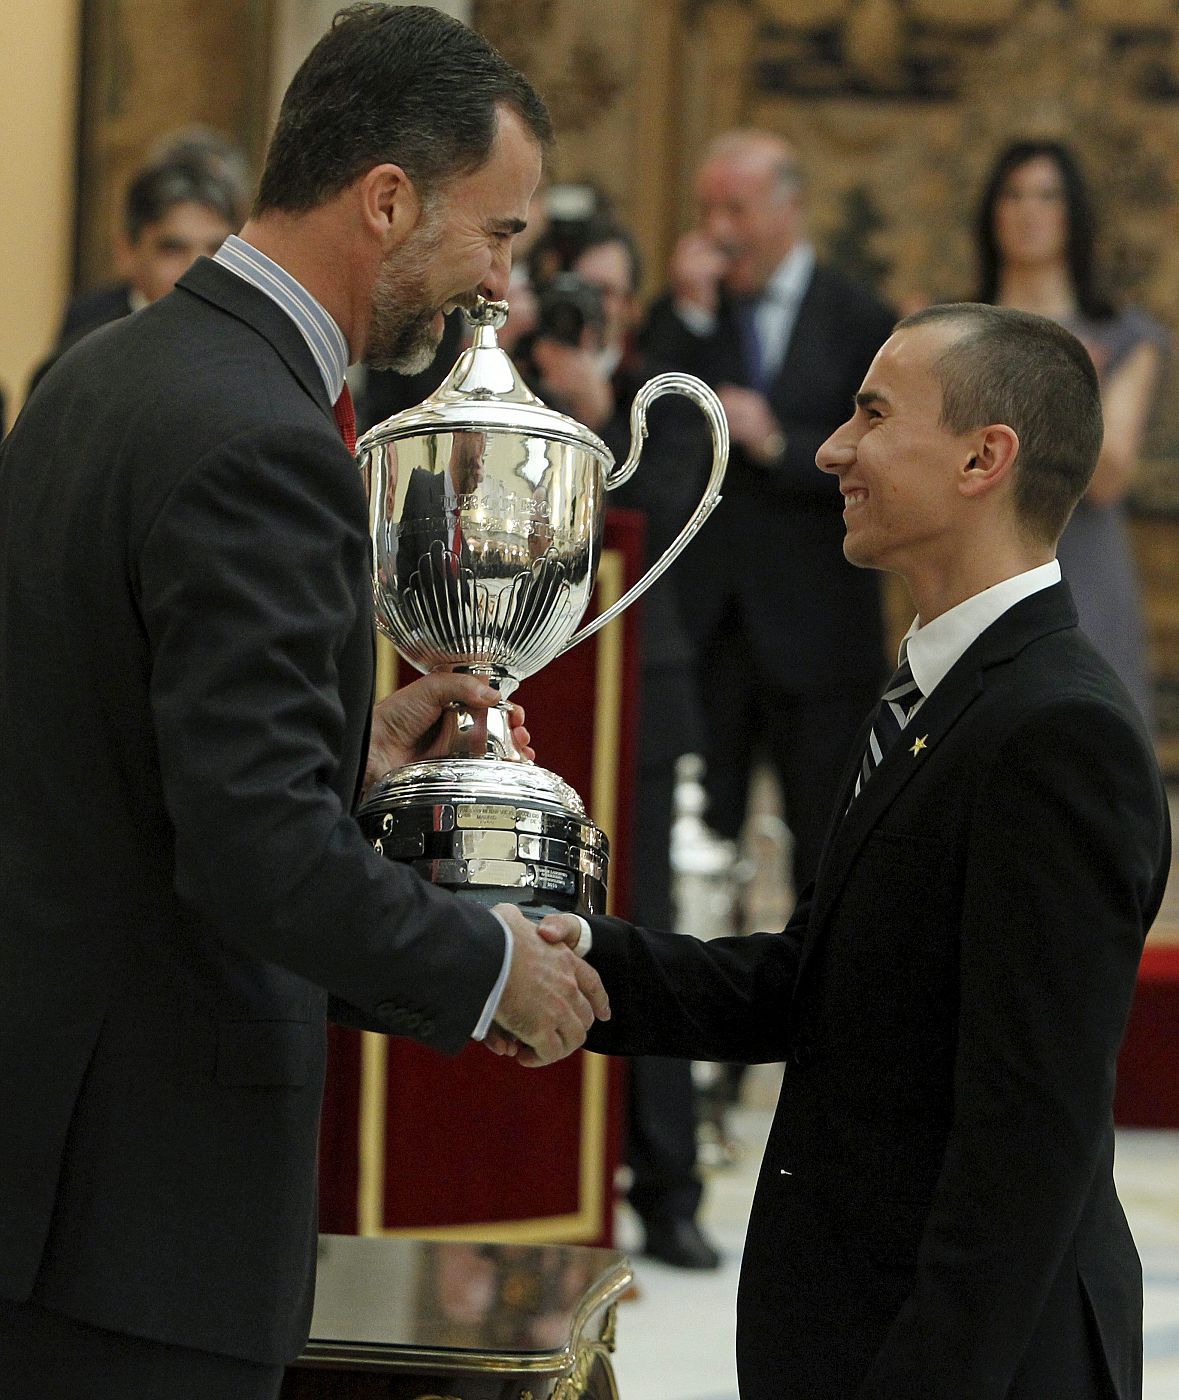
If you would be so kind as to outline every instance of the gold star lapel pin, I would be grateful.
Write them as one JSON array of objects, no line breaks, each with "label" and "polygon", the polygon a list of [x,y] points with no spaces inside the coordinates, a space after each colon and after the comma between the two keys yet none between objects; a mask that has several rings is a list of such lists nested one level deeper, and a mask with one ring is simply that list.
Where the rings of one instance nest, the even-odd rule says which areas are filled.
[{"label": "gold star lapel pin", "polygon": [[916,758],[927,746],[928,734],[917,738],[911,747],[910,752]]}]

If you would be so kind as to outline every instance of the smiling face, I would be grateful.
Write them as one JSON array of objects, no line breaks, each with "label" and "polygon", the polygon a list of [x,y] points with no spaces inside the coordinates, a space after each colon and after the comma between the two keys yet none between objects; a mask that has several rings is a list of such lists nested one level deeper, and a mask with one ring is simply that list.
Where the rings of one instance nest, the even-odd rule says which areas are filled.
[{"label": "smiling face", "polygon": [[959,486],[962,470],[971,460],[975,434],[956,435],[941,425],[942,388],[933,368],[939,355],[960,333],[959,327],[943,324],[927,324],[896,332],[878,352],[857,394],[854,415],[825,442],[817,454],[818,467],[837,476],[844,501],[845,555],[852,564],[897,572],[910,581],[931,570],[951,571],[963,542],[967,507]]},{"label": "smiling face", "polygon": [[487,162],[470,174],[457,177],[424,205],[418,224],[407,239],[383,259],[373,290],[367,352],[370,363],[411,374],[425,368],[433,358],[442,337],[444,312],[455,306],[470,304],[477,294],[500,300],[507,294],[513,237],[525,227],[529,202],[541,176],[541,148],[513,110],[501,107],[497,132]]},{"label": "smiling face", "polygon": [[994,236],[1001,263],[1008,266],[1044,266],[1063,261],[1066,255],[1069,232],[1067,198],[1064,177],[1056,161],[1046,155],[1036,156],[1011,170],[1000,188],[994,207]]}]

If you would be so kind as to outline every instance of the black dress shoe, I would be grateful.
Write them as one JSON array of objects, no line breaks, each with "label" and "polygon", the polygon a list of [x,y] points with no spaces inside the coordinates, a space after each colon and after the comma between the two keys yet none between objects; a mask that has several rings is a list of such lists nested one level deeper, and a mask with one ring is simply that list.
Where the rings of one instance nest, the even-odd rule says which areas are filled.
[{"label": "black dress shoe", "polygon": [[719,1253],[704,1235],[694,1219],[680,1219],[647,1223],[645,1229],[644,1255],[677,1268],[700,1270],[713,1270],[719,1267],[721,1260]]}]

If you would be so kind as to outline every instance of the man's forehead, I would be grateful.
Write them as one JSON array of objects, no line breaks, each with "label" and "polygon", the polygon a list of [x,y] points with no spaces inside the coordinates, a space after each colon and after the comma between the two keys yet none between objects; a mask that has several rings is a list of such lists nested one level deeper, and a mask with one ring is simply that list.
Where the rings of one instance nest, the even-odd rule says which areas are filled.
[{"label": "man's forehead", "polygon": [[936,390],[940,402],[940,384],[936,372],[938,356],[958,337],[959,330],[946,323],[928,323],[894,331],[878,353],[869,369],[857,398],[857,402],[880,399],[894,406],[932,387]]}]

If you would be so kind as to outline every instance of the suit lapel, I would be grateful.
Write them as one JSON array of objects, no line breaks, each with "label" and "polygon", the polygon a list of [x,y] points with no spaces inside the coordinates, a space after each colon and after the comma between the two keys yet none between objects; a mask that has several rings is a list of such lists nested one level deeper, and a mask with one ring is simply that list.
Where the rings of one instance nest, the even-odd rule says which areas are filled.
[{"label": "suit lapel", "polygon": [[803,953],[803,964],[845,884],[861,848],[897,798],[924,764],[936,760],[939,744],[986,690],[989,670],[1011,659],[1032,642],[1053,632],[1077,625],[1077,615],[1067,585],[1062,582],[1019,602],[987,628],[966,650],[910,721],[899,740],[864,785],[858,798],[851,799],[872,716],[867,717],[848,763],[817,875],[808,941]]},{"label": "suit lapel", "polygon": [[334,411],[321,375],[305,339],[292,319],[270,298],[239,276],[208,258],[200,258],[179,280],[177,287],[194,295],[250,326],[272,346],[300,385],[334,423]]}]

